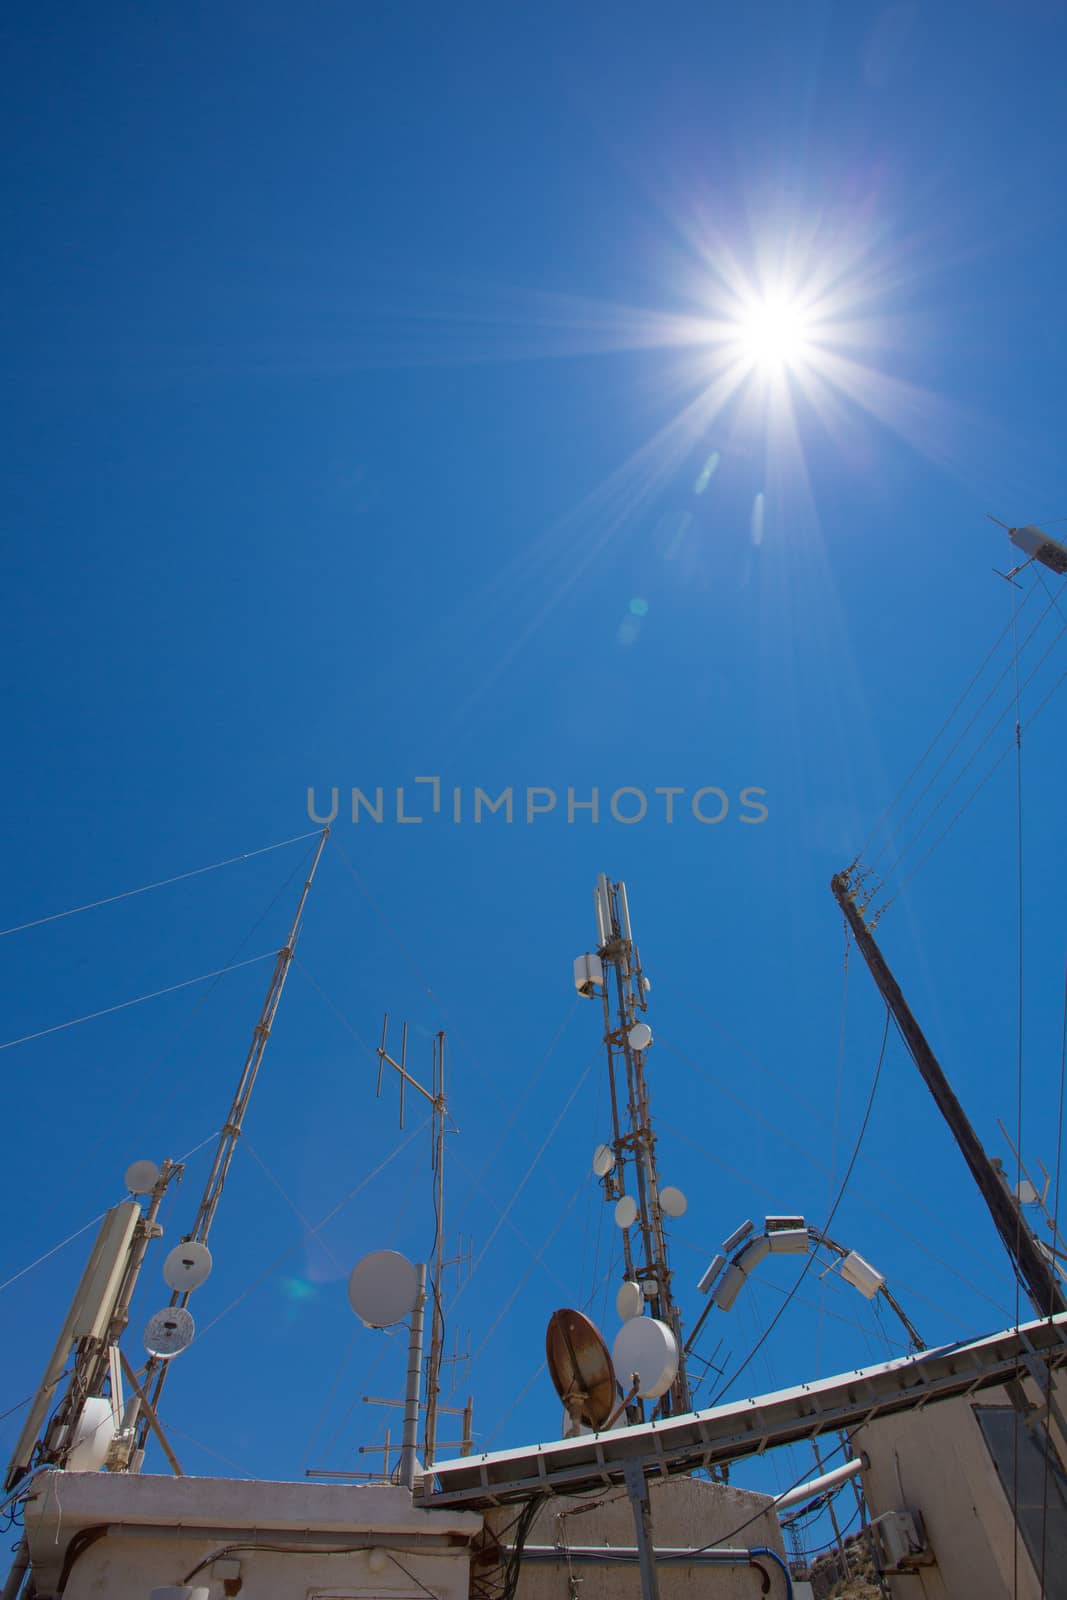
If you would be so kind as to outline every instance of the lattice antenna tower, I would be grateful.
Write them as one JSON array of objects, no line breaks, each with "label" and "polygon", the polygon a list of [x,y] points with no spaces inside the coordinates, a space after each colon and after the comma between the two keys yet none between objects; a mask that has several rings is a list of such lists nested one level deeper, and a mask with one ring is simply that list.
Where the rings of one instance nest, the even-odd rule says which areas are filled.
[{"label": "lattice antenna tower", "polygon": [[642,968],[639,950],[633,937],[625,885],[601,873],[594,888],[594,896],[601,981],[597,985],[595,973],[581,992],[601,990],[613,1133],[611,1168],[600,1175],[607,1200],[617,1204],[630,1194],[636,1211],[631,1223],[623,1228],[624,1278],[640,1283],[653,1317],[667,1324],[674,1332],[680,1354],[677,1376],[660,1405],[662,1415],[685,1413],[691,1408],[680,1313],[674,1301],[656,1152],[645,1071],[645,1055],[652,1042],[651,1030],[644,1020],[650,984]]}]

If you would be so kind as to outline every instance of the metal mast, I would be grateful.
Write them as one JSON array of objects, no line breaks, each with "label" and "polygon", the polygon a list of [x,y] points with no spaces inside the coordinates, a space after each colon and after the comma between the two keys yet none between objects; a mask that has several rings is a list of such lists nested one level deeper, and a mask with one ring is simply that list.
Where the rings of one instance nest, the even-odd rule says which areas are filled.
[{"label": "metal mast", "polygon": [[612,882],[602,872],[594,888],[599,958],[603,968],[602,998],[613,1133],[614,1166],[603,1178],[606,1199],[618,1202],[626,1193],[627,1164],[633,1167],[637,1214],[632,1226],[623,1229],[624,1276],[641,1284],[653,1316],[670,1326],[678,1343],[679,1369],[673,1385],[659,1405],[663,1416],[687,1412],[691,1406],[680,1315],[671,1293],[672,1280],[660,1201],[655,1136],[652,1125],[643,1060],[652,1035],[640,1018],[647,1008],[648,984],[632,934],[625,884]]},{"label": "metal mast", "polygon": [[[206,1245],[261,1063],[263,1059],[299,935],[304,908],[330,830],[327,826],[322,832],[302,890],[286,943],[278,953],[264,1005],[257,1023],[227,1118],[220,1133],[211,1168],[192,1230],[183,1237],[183,1241],[194,1240]],[[158,1412],[159,1400],[170,1364],[153,1355],[147,1362],[141,1387],[143,1395],[150,1400],[150,1412],[138,1419],[139,1432],[133,1462],[138,1463],[147,1441],[151,1415]],[[168,1306],[185,1308],[190,1292],[175,1290]],[[132,1407],[139,1405],[136,1396]]]},{"label": "metal mast", "polygon": [[445,1033],[439,1030],[434,1041],[433,1088],[433,1152],[432,1159],[434,1178],[435,1241],[432,1269],[432,1292],[431,1337],[427,1374],[424,1452],[424,1464],[429,1467],[435,1455],[440,1385],[440,1371],[443,1352],[444,1326],[442,1294],[444,1231],[444,1149],[446,1108],[445,1093]]},{"label": "metal mast", "polygon": [[985,1150],[899,988],[855,900],[855,889],[847,870],[834,876],[830,886],[884,999],[896,1021],[918,1069],[956,1141],[987,1206],[1024,1289],[1040,1318],[1067,1311],[1067,1302],[1049,1262]]},{"label": "metal mast", "polygon": [[443,1357],[444,1323],[442,1288],[444,1265],[444,1157],[448,1115],[445,1091],[445,1032],[440,1030],[434,1037],[432,1076],[432,1090],[427,1090],[406,1068],[407,1024],[402,1027],[400,1061],[394,1060],[386,1050],[388,1019],[387,1013],[383,1020],[381,1044],[378,1048],[379,1065],[377,1093],[380,1097],[384,1066],[388,1064],[397,1072],[400,1082],[400,1127],[404,1124],[405,1086],[413,1087],[431,1106],[431,1163],[435,1232],[431,1278],[432,1308],[430,1349],[427,1361],[424,1445],[424,1464],[428,1467],[435,1458],[438,1411],[455,1409],[440,1406],[440,1371]]}]

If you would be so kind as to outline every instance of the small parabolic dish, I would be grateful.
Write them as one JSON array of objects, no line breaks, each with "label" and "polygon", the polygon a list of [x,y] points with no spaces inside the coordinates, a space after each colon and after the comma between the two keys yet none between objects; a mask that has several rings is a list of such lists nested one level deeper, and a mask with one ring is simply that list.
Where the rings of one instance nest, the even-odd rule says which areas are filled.
[{"label": "small parabolic dish", "polygon": [[140,1160],[134,1162],[127,1168],[124,1179],[127,1190],[134,1195],[150,1193],[161,1175],[156,1164],[149,1160]]},{"label": "small parabolic dish", "polygon": [[601,1143],[595,1148],[592,1160],[592,1170],[597,1177],[605,1177],[615,1168],[615,1155],[610,1145]]},{"label": "small parabolic dish", "polygon": [[664,1322],[648,1317],[637,1317],[624,1323],[615,1339],[613,1347],[613,1361],[624,1390],[629,1392],[634,1374],[638,1380],[638,1392],[643,1399],[657,1398],[665,1394],[675,1379],[679,1364],[678,1344],[673,1332]]},{"label": "small parabolic dish", "polygon": [[144,1345],[149,1354],[163,1360],[168,1360],[185,1350],[193,1340],[195,1329],[194,1319],[186,1308],[170,1307],[155,1313],[149,1320],[144,1332]]},{"label": "small parabolic dish", "polygon": [[94,1472],[103,1467],[116,1430],[110,1398],[93,1396],[86,1399],[75,1429],[72,1445],[65,1464],[67,1470],[79,1472]]},{"label": "small parabolic dish", "polygon": [[173,1290],[184,1293],[192,1291],[204,1283],[212,1271],[212,1256],[207,1246],[199,1241],[190,1240],[181,1242],[170,1251],[164,1261],[163,1274],[166,1283]]},{"label": "small parabolic dish", "polygon": [[646,1022],[638,1022],[628,1031],[627,1038],[632,1050],[643,1051],[649,1048],[653,1041],[652,1030]]},{"label": "small parabolic dish", "polygon": [[418,1297],[418,1275],[415,1266],[402,1254],[387,1249],[368,1254],[357,1263],[349,1276],[348,1295],[353,1311],[368,1326],[378,1328],[388,1327],[400,1322],[413,1311]]},{"label": "small parabolic dish", "polygon": [[616,1306],[618,1317],[624,1322],[642,1314],[644,1306],[644,1297],[640,1283],[633,1280],[625,1280],[621,1285],[617,1293]]},{"label": "small parabolic dish", "polygon": [[635,1199],[629,1195],[624,1195],[617,1202],[614,1209],[614,1218],[617,1225],[623,1229],[630,1227],[636,1219],[638,1211]]},{"label": "small parabolic dish", "polygon": [[594,1430],[601,1429],[616,1406],[616,1383],[614,1370],[605,1342],[592,1322],[577,1310],[562,1309],[552,1313],[546,1333],[546,1358],[552,1382],[571,1420]]},{"label": "small parabolic dish", "polygon": [[684,1215],[687,1209],[687,1198],[681,1190],[673,1186],[667,1186],[659,1190],[659,1201],[662,1212],[667,1216],[673,1218],[679,1218]]}]

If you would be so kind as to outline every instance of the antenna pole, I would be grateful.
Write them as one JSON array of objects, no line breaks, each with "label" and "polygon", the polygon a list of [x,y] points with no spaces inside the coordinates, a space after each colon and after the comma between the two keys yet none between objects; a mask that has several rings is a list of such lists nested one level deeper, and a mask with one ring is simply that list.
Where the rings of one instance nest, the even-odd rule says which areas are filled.
[{"label": "antenna pole", "polygon": [[382,1074],[386,1063],[397,1072],[400,1083],[400,1114],[403,1127],[404,1086],[412,1088],[431,1104],[431,1164],[435,1230],[431,1285],[433,1300],[430,1347],[427,1363],[424,1445],[424,1459],[427,1466],[432,1463],[435,1453],[440,1387],[440,1370],[443,1356],[444,1324],[442,1295],[444,1262],[444,1160],[447,1125],[447,1104],[445,1090],[445,1032],[440,1030],[435,1036],[433,1050],[432,1089],[428,1090],[406,1068],[406,1046],[407,1024],[403,1024],[401,1058],[398,1063],[386,1050],[388,1019],[387,1013],[383,1022],[382,1041],[377,1051],[379,1059],[378,1090],[380,1094]]},{"label": "antenna pole", "polygon": [[426,1267],[424,1263],[417,1263],[418,1291],[415,1305],[411,1314],[408,1368],[400,1468],[400,1482],[410,1491],[414,1489],[420,1402],[420,1387],[423,1345],[423,1323],[426,1294]]},{"label": "antenna pole", "polygon": [[424,1446],[424,1462],[428,1468],[435,1456],[437,1423],[444,1327],[442,1296],[444,1230],[444,1169],[446,1105],[445,1094],[445,1032],[439,1031],[434,1042],[433,1091],[433,1146],[435,1229],[435,1244],[432,1271],[432,1291],[431,1336],[427,1375]]},{"label": "antenna pole", "polygon": [[629,1035],[646,1007],[646,983],[632,932],[625,886],[600,875],[595,890],[600,959],[605,969],[603,988],[604,1030],[613,1123],[615,1166],[604,1180],[607,1200],[618,1199],[624,1194],[627,1162],[633,1163],[638,1213],[636,1224],[640,1247],[636,1253],[627,1228],[623,1230],[624,1275],[643,1284],[653,1316],[670,1326],[678,1343],[679,1369],[672,1388],[660,1404],[660,1415],[686,1413],[691,1405],[680,1314],[671,1294],[671,1273],[660,1205],[656,1147],[642,1052],[631,1044]]},{"label": "antenna pole", "polygon": [[918,1070],[960,1148],[1024,1289],[1040,1318],[1067,1311],[1067,1301],[1033,1234],[996,1171],[915,1018],[855,901],[855,890],[847,870],[831,879],[831,888],[882,995],[899,1028]]},{"label": "antenna pole", "polygon": [[[330,829],[325,827],[320,836],[285,944],[278,953],[264,1004],[257,1023],[226,1121],[220,1133],[211,1168],[192,1230],[182,1238],[206,1244],[222,1194],[253,1089],[265,1052],[300,932],[302,916],[310,890]],[[153,1355],[146,1364],[142,1388],[156,1414],[169,1365]],[[146,1417],[141,1417],[134,1462],[138,1462],[145,1447],[150,1425]],[[190,1291],[174,1291],[169,1302],[170,1307],[185,1307]]]}]

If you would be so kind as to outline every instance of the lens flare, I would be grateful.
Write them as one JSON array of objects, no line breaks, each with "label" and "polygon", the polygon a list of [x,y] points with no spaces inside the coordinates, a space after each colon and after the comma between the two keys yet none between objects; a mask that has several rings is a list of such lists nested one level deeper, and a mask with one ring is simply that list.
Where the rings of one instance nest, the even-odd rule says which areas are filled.
[{"label": "lens flare", "polygon": [[739,340],[747,355],[758,365],[764,367],[791,367],[803,360],[807,350],[807,337],[810,326],[809,320],[799,304],[780,298],[757,301],[739,318],[738,329]]}]

